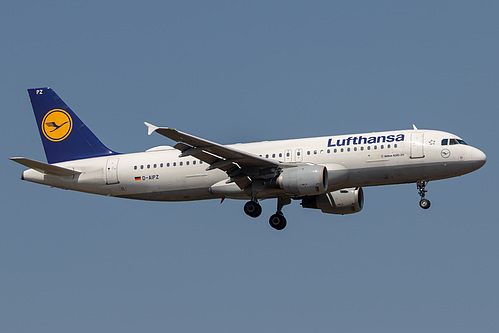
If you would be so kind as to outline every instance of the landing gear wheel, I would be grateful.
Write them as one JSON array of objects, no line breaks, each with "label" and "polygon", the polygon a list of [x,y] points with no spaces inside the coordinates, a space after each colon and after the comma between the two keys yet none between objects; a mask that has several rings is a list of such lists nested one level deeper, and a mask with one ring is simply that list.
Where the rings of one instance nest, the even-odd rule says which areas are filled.
[{"label": "landing gear wheel", "polygon": [[419,204],[421,208],[426,210],[426,209],[430,208],[431,203],[430,202],[428,199],[425,199],[425,194],[427,193],[426,186],[428,183],[428,181],[422,180],[421,180],[417,182],[418,195],[419,194],[421,198]]},{"label": "landing gear wheel", "polygon": [[430,208],[431,204],[429,200],[424,198],[420,200],[419,204],[422,209],[426,209]]},{"label": "landing gear wheel", "polygon": [[262,208],[258,202],[252,201],[248,201],[244,206],[244,212],[251,217],[255,218],[259,216],[262,212]]},{"label": "landing gear wheel", "polygon": [[282,230],[286,227],[287,223],[286,219],[282,214],[276,213],[270,217],[269,222],[270,226],[277,230]]}]

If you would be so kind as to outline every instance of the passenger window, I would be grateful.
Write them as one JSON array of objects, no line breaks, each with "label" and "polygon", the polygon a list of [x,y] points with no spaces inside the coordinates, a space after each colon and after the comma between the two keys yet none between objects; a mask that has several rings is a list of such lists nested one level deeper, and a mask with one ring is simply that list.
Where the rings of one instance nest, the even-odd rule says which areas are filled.
[{"label": "passenger window", "polygon": [[307,151],[307,155],[310,155],[310,151]]},{"label": "passenger window", "polygon": [[156,168],[157,168],[157,164],[154,164],[153,167]]},{"label": "passenger window", "polygon": [[279,157],[282,157],[282,153],[279,153]]},{"label": "passenger window", "polygon": [[357,147],[354,147],[354,151],[357,151]]},{"label": "passenger window", "polygon": [[189,161],[188,162],[187,160],[186,165],[189,165]]},{"label": "passenger window", "polygon": [[298,150],[297,155],[297,156],[301,156],[299,155],[301,154]]},{"label": "passenger window", "polygon": [[266,154],[265,157],[268,158],[269,158],[269,154]]},{"label": "passenger window", "polygon": [[364,149],[363,145],[362,147],[361,145],[360,150],[363,151]]},{"label": "passenger window", "polygon": [[183,162],[179,162],[179,166],[183,166]]},{"label": "passenger window", "polygon": [[317,154],[317,150],[314,150],[314,154],[316,155]]},{"label": "passenger window", "polygon": [[196,165],[196,161],[194,159],[193,164],[194,165]]},{"label": "passenger window", "polygon": [[448,139],[442,139],[441,145],[448,145]]},{"label": "passenger window", "polygon": [[367,146],[367,150],[370,150],[371,148],[371,146]]},{"label": "passenger window", "polygon": [[334,152],[335,153],[337,153],[337,149],[335,147]]},{"label": "passenger window", "polygon": [[134,170],[137,170],[137,166],[134,166]]},{"label": "passenger window", "polygon": [[377,145],[375,145],[374,147],[375,151],[377,149]]},{"label": "passenger window", "polygon": [[347,151],[350,152],[350,148],[348,146]]},{"label": "passenger window", "polygon": [[290,153],[288,151],[286,154],[287,157],[290,157]]},{"label": "passenger window", "polygon": [[167,163],[167,167],[170,167],[170,163]]},{"label": "passenger window", "polygon": [[144,166],[142,165],[141,164],[140,169],[144,169]]},{"label": "passenger window", "polygon": [[176,162],[173,162],[173,166],[175,167],[176,166]]},{"label": "passenger window", "polygon": [[340,148],[342,149],[339,151],[344,152],[344,148]]},{"label": "passenger window", "polygon": [[380,149],[384,149],[384,145],[382,145],[381,144]]},{"label": "passenger window", "polygon": [[330,153],[330,149],[327,149],[327,153],[329,154]]},{"label": "passenger window", "polygon": [[150,169],[150,165],[148,163],[147,168]]},{"label": "passenger window", "polygon": [[397,148],[397,144],[394,144],[394,148]]},{"label": "passenger window", "polygon": [[164,164],[162,162],[160,165],[160,168],[163,168]]}]

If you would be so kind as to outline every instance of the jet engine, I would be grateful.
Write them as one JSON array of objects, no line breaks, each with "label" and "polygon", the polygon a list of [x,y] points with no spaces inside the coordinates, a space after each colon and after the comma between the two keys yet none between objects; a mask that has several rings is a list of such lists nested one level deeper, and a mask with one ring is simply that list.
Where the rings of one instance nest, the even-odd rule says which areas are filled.
[{"label": "jet engine", "polygon": [[348,188],[336,191],[313,196],[306,197],[302,199],[302,207],[306,208],[319,209],[324,213],[335,214],[348,214],[360,212],[362,210],[364,201],[363,191],[361,187],[357,187],[355,188]]},{"label": "jet engine", "polygon": [[293,196],[299,196],[319,194],[323,193],[326,191],[328,184],[328,175],[326,167],[320,165],[308,164],[300,164],[295,167],[287,168],[283,169],[276,180],[277,185],[288,193]]}]

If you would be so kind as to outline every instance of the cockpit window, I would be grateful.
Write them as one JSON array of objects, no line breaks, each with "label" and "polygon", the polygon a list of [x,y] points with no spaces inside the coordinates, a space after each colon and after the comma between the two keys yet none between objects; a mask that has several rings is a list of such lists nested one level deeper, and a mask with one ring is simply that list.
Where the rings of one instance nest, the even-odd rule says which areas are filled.
[{"label": "cockpit window", "polygon": [[442,141],[442,145],[456,145],[458,144],[467,145],[467,144],[464,140],[453,138],[451,139],[443,139]]}]

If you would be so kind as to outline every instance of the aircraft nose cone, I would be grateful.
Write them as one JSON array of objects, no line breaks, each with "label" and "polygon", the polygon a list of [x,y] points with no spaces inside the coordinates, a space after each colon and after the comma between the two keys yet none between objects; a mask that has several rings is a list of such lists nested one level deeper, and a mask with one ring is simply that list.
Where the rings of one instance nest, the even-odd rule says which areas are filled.
[{"label": "aircraft nose cone", "polygon": [[477,170],[478,169],[481,168],[486,162],[487,157],[486,156],[481,150],[477,149],[475,149],[472,154],[473,164]]}]

